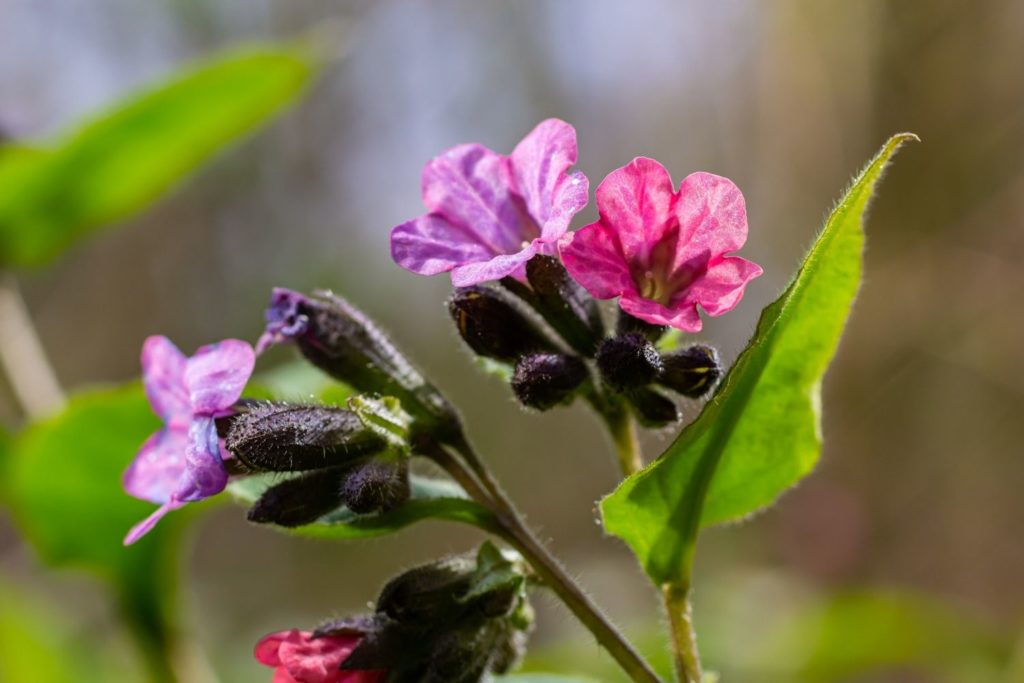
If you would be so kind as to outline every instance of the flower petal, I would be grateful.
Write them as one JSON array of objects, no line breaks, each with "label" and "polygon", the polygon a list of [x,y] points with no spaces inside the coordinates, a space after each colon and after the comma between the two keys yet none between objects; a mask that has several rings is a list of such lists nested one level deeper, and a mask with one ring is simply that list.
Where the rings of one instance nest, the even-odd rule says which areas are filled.
[{"label": "flower petal", "polygon": [[674,224],[673,207],[675,201],[671,178],[665,167],[655,160],[644,157],[636,157],[631,163],[612,172],[601,182],[596,191],[596,198],[602,223],[608,226],[617,233],[621,250],[627,262],[635,267],[647,268],[652,250],[662,239]]},{"label": "flower petal", "polygon": [[547,242],[554,242],[564,234],[573,216],[587,204],[589,185],[587,178],[581,172],[567,176],[567,170],[576,163],[578,151],[575,129],[566,122],[556,119],[548,119],[537,125],[516,147],[509,158],[515,191],[524,199],[528,211],[541,230],[542,238]]},{"label": "flower petal", "polygon": [[727,257],[711,262],[705,274],[690,285],[685,296],[686,300],[698,303],[708,315],[719,316],[733,309],[741,300],[747,283],[762,274],[763,270],[759,265],[739,257]]},{"label": "flower petal", "polygon": [[597,299],[609,299],[629,291],[635,291],[635,286],[615,231],[599,221],[566,236],[559,244],[559,251],[564,264],[571,276]]},{"label": "flower petal", "polygon": [[358,636],[328,636],[313,638],[304,632],[300,641],[289,639],[282,643],[279,652],[284,667],[299,683],[337,683],[342,677],[340,667],[362,638]]},{"label": "flower petal", "polygon": [[523,276],[525,263],[537,253],[539,244],[539,239],[515,253],[495,256],[486,261],[465,263],[452,270],[451,275],[452,284],[456,287],[463,287],[500,279],[508,275]]},{"label": "flower petal", "polygon": [[449,271],[462,264],[490,260],[496,253],[473,234],[451,223],[441,215],[427,214],[395,227],[391,233],[391,254],[394,261],[403,268],[421,275],[432,275]]},{"label": "flower petal", "polygon": [[282,662],[279,653],[280,646],[285,642],[290,640],[297,641],[301,640],[301,634],[299,630],[295,629],[292,630],[275,632],[263,637],[256,645],[254,649],[254,656],[258,662],[264,665],[272,667],[281,666]]},{"label": "flower petal", "polygon": [[443,217],[462,235],[452,236],[455,242],[475,241],[489,251],[492,255],[514,253],[520,250],[524,241],[531,241],[539,236],[539,229],[518,200],[511,192],[512,182],[507,158],[477,144],[468,144],[455,147],[432,160],[425,167],[422,179],[422,199],[429,212]]},{"label": "flower petal", "polygon": [[128,533],[123,541],[124,545],[132,545],[152,530],[159,521],[169,512],[182,506],[183,504],[177,501],[172,500],[164,504],[148,517],[138,524],[133,527]]},{"label": "flower petal", "polygon": [[685,302],[669,307],[664,306],[655,301],[643,298],[634,293],[629,293],[620,298],[620,307],[630,315],[655,325],[667,325],[683,331],[692,333],[699,332],[702,328],[702,323],[694,302]]},{"label": "flower petal", "polygon": [[199,416],[193,420],[189,430],[185,461],[185,471],[173,495],[174,499],[191,502],[201,500],[222,492],[227,485],[228,475],[221,456],[220,445],[213,417]]},{"label": "flower petal", "polygon": [[738,187],[729,179],[706,172],[697,172],[686,177],[681,184],[674,211],[680,225],[679,246],[675,262],[676,266],[701,253],[707,253],[713,259],[740,248],[746,242],[748,227],[744,197]]},{"label": "flower petal", "polygon": [[159,504],[168,503],[177,487],[180,479],[185,470],[185,459],[189,442],[187,430],[181,427],[172,427],[163,429],[155,433],[143,444],[135,458],[122,477],[123,487],[128,494],[136,498]]},{"label": "flower petal", "polygon": [[246,342],[233,339],[228,339],[216,344],[207,345],[199,349],[187,362],[184,377],[193,413],[211,415],[230,408],[239,398],[254,368],[255,356],[253,348]]},{"label": "flower petal", "polygon": [[188,392],[185,386],[184,377],[187,359],[184,355],[166,336],[150,336],[144,342],[141,354],[141,360],[145,393],[154,412],[166,422],[177,419],[186,419],[191,413]]}]

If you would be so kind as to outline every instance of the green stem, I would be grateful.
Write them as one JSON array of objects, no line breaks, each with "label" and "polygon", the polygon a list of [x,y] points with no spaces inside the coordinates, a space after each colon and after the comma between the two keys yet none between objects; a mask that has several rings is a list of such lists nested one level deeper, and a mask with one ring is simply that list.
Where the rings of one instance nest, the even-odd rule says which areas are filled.
[{"label": "green stem", "polygon": [[678,680],[682,683],[700,683],[702,679],[702,671],[692,618],[692,610],[689,597],[690,589],[687,581],[687,585],[667,584],[661,589],[671,629],[673,651]]},{"label": "green stem", "polygon": [[438,447],[428,454],[452,475],[475,500],[493,510],[503,531],[503,537],[525,557],[537,574],[594,636],[635,683],[662,683],[651,667],[602,612],[526,525],[510,500],[489,470],[465,439],[454,446],[472,472],[466,470],[462,462]]},{"label": "green stem", "polygon": [[[671,640],[677,676],[680,683],[700,683],[702,677],[700,660],[692,618],[692,608],[690,602],[689,560],[687,560],[687,578],[679,584],[667,584],[662,587],[662,595],[671,630]],[[643,462],[635,422],[628,410],[621,406],[616,410],[600,410],[614,442],[622,473],[628,477],[643,468]]]}]

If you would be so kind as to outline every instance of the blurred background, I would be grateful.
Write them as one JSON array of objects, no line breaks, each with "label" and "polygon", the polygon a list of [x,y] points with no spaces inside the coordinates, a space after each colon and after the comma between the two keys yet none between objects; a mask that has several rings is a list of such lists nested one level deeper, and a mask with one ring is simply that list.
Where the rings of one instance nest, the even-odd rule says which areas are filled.
[{"label": "blurred background", "polygon": [[[448,278],[421,279],[393,265],[388,252],[389,228],[422,212],[418,189],[422,164],[449,145],[474,140],[505,153],[543,117],[562,117],[578,129],[581,168],[595,184],[637,154],[656,157],[679,179],[695,169],[727,175],[744,190],[751,222],[745,256],[766,267],[733,314],[708,321],[701,336],[731,361],[749,338],[760,309],[781,291],[844,185],[892,132],[913,131],[924,141],[902,151],[869,215],[865,284],[824,391],[825,450],[817,472],[773,508],[742,527],[715,529],[703,537],[697,568],[696,619],[708,665],[737,681],[786,681],[785,667],[816,648],[822,629],[800,632],[800,613],[859,592],[919,600],[942,614],[924,621],[971,622],[1005,654],[1024,624],[1024,418],[1024,267],[1024,3],[875,0],[553,2],[248,0],[1,0],[0,5],[0,127],[11,139],[46,139],[131,90],[204,55],[248,41],[295,38],[311,31],[336,38],[339,54],[295,107],[188,179],[148,211],[66,253],[49,267],[16,273],[60,383],[71,389],[137,377],[139,347],[147,334],[166,333],[184,349],[229,336],[255,340],[271,286],[333,288],[371,313],[463,411],[472,437],[531,520],[615,619],[642,637],[660,625],[658,600],[623,544],[601,536],[593,503],[617,483],[616,464],[594,418],[580,406],[527,416],[500,381],[476,372],[444,310]],[[249,659],[250,647],[263,633],[364,609],[388,575],[441,554],[471,549],[481,537],[467,528],[432,522],[379,541],[325,544],[247,525],[241,509],[225,504],[196,525],[186,568],[187,625],[223,682],[265,680],[268,674]],[[76,638],[119,651],[122,628],[87,576],[45,571],[0,510],[0,576],[66,612]],[[533,651],[551,668],[580,658],[595,676],[597,648],[556,601],[542,597]],[[820,680],[940,681],[899,663],[885,672],[821,674]],[[914,631],[867,621],[856,628],[880,649]],[[0,421],[14,429],[23,418],[8,386],[0,378]],[[648,458],[668,444],[670,433],[647,438]],[[260,361],[267,366],[293,358],[285,348]],[[597,215],[592,204],[574,227]]]}]

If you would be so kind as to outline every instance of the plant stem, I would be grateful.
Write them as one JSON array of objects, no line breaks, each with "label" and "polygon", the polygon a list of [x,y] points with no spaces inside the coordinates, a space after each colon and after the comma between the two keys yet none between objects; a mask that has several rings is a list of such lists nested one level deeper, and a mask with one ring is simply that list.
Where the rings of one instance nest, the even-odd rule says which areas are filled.
[{"label": "plant stem", "polygon": [[641,656],[602,612],[526,525],[510,500],[489,470],[464,438],[455,448],[473,472],[466,471],[462,462],[450,455],[430,454],[443,467],[479,502],[494,511],[508,541],[520,551],[547,586],[552,589],[635,683],[661,683],[659,678]]},{"label": "plant stem", "polygon": [[669,619],[672,635],[672,644],[678,680],[682,683],[701,683],[702,673],[695,632],[693,628],[689,581],[685,585],[667,584],[661,589]]},{"label": "plant stem", "polygon": [[621,470],[624,476],[629,476],[643,469],[643,459],[635,422],[626,407],[620,406],[616,411],[606,417],[606,422],[614,442]]},{"label": "plant stem", "polygon": [[[676,671],[680,683],[700,683],[702,677],[700,660],[692,618],[692,608],[690,602],[690,584],[689,577],[681,584],[667,584],[662,587],[662,595],[671,630],[671,639]],[[643,468],[643,461],[635,421],[626,409],[621,408],[617,411],[604,411],[602,414],[613,439],[623,475],[629,476]]]},{"label": "plant stem", "polygon": [[26,417],[32,419],[45,416],[64,404],[65,397],[35,329],[14,275],[4,271],[0,276],[0,362],[10,382],[12,390]]}]

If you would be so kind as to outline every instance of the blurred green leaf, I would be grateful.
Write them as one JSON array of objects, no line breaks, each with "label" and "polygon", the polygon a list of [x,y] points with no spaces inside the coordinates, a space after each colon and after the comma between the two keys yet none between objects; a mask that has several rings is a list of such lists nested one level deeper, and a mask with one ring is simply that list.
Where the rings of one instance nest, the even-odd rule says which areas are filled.
[{"label": "blurred green leaf", "polygon": [[763,311],[754,336],[706,407],[654,464],[626,480],[601,503],[605,528],[628,543],[655,584],[680,581],[689,570],[695,539],[701,526],[740,519],[773,502],[785,490],[812,470],[820,454],[820,383],[836,348],[861,279],[864,213],[883,170],[896,150],[914,135],[904,134],[892,137],[856,179],[832,213],[794,280],[780,297]]},{"label": "blurred green leaf", "polygon": [[[324,517],[317,523],[293,529],[286,529],[290,533],[310,537],[334,539],[349,539],[373,537],[395,532],[422,520],[433,519],[465,523],[495,533],[500,529],[491,512],[469,499],[460,487],[449,481],[415,475],[411,475],[411,499],[395,509],[381,514],[357,515],[344,507]],[[245,504],[252,504],[272,485],[281,481],[280,475],[257,475],[234,481],[229,486],[229,490],[237,500]]]},{"label": "blurred green leaf", "polygon": [[272,48],[234,52],[191,67],[163,84],[133,95],[46,149],[29,149],[21,146],[0,148],[0,264],[30,265],[42,263],[54,257],[75,238],[137,212],[222,148],[258,126],[299,94],[313,72],[311,62],[303,50]]},{"label": "blurred green leaf", "polygon": [[1010,658],[1012,647],[1007,640],[965,613],[928,597],[892,591],[868,591],[835,596],[804,609],[768,637],[772,659],[763,663],[766,670],[791,670],[794,679],[806,683],[824,683],[887,670],[916,670],[949,682],[995,680]]},{"label": "blurred green leaf", "polygon": [[507,676],[497,677],[496,681],[504,681],[510,683],[597,683],[594,679],[578,677],[573,676],[569,677],[559,675],[547,674],[516,674]]},{"label": "blurred green leaf", "polygon": [[69,625],[62,614],[46,601],[26,593],[23,587],[0,581],[0,681],[8,682],[31,681],[42,683],[105,683],[112,680],[129,681],[139,680],[137,673],[127,671],[121,666],[115,666],[106,650],[107,644],[85,638]]},{"label": "blurred green leaf", "polygon": [[46,564],[56,567],[83,568],[109,581],[116,590],[123,610],[152,667],[159,667],[163,649],[167,646],[177,570],[175,547],[176,529],[184,516],[181,510],[165,520],[148,536],[130,549],[121,544],[128,529],[153,511],[155,505],[129,497],[121,488],[121,475],[144,440],[160,425],[150,410],[140,385],[134,384],[122,388],[84,393],[72,398],[62,413],[27,428],[14,442],[2,486],[3,500],[10,506],[16,524]]}]

